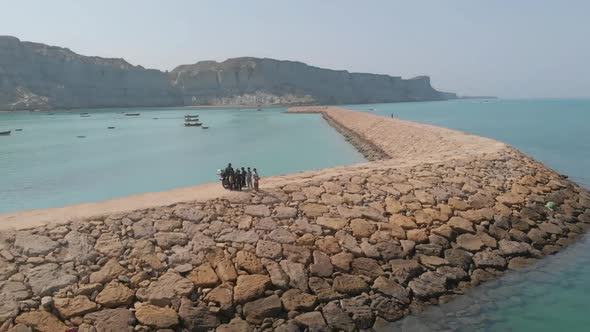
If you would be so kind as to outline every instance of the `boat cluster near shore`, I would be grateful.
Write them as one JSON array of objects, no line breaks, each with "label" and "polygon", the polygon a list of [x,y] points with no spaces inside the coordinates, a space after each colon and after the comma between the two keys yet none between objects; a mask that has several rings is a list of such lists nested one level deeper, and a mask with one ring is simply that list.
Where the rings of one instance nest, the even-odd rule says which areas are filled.
[{"label": "boat cluster near shore", "polygon": [[[203,129],[209,129],[209,126],[203,126],[203,123],[199,121],[199,114],[186,114],[184,117],[184,127],[199,127]],[[137,117],[141,115],[141,113],[135,112],[122,112],[119,114],[124,114],[124,116],[129,117]],[[0,136],[9,136],[12,134],[13,130],[0,131]],[[92,117],[92,114],[88,112],[81,112],[80,115],[81,118],[88,118]],[[86,135],[77,135],[76,138],[86,138]],[[117,128],[114,126],[108,126],[107,129],[111,130]],[[22,131],[22,128],[14,129],[15,132]],[[160,118],[154,117],[153,120],[157,120]],[[48,113],[48,115],[53,115],[56,113]]]}]

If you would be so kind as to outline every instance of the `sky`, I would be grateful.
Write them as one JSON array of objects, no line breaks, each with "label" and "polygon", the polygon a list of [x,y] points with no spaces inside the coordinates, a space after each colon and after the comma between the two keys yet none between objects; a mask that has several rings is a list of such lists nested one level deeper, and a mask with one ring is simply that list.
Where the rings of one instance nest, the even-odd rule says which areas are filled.
[{"label": "sky", "polygon": [[411,0],[368,0],[364,1],[334,0],[259,0],[241,1],[219,0],[213,1],[179,0],[109,0],[91,1],[69,0],[0,0],[3,15],[0,21],[0,35],[11,35],[23,40],[65,47],[84,55],[123,58],[135,65],[165,70],[202,60],[222,60],[233,57],[250,56],[302,61],[318,67],[410,77],[429,74],[434,88],[464,95],[492,95],[508,98],[543,98],[590,97],[590,0]]}]

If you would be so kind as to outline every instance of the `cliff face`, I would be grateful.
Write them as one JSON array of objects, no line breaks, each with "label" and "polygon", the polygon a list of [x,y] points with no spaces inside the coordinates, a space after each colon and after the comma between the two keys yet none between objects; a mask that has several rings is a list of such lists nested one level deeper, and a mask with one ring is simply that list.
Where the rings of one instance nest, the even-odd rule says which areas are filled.
[{"label": "cliff face", "polygon": [[181,90],[185,104],[221,104],[238,100],[243,96],[250,98],[249,103],[267,104],[271,99],[279,103],[330,104],[440,100],[454,98],[454,94],[442,93],[432,88],[429,77],[423,76],[407,79],[385,75],[358,73],[325,69],[309,66],[301,62],[285,61],[263,58],[233,58],[220,63],[212,61],[199,62],[193,65],[183,65],[176,68],[170,73],[172,84]]},{"label": "cliff face", "polygon": [[81,56],[67,49],[29,42],[21,42],[17,38],[0,36],[0,110],[6,110],[93,107],[178,105],[181,100],[176,90],[171,87],[165,74],[157,70],[149,70],[139,66],[134,66],[121,59],[111,59]]},{"label": "cliff face", "polygon": [[64,48],[29,42],[22,42],[14,37],[0,36],[0,110],[31,110],[36,109],[147,106],[217,105],[330,104],[411,101],[454,99],[455,95],[433,90],[428,77],[418,77],[406,80],[393,76],[355,73],[317,68],[299,62],[252,58],[234,58],[223,62],[205,61],[178,67],[168,74],[159,71],[131,65],[124,60],[82,56]]}]

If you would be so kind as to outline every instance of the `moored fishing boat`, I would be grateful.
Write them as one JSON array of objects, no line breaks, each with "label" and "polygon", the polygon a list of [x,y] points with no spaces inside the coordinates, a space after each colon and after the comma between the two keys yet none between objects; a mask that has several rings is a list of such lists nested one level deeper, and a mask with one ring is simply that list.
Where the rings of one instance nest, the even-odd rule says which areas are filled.
[{"label": "moored fishing boat", "polygon": [[184,125],[188,127],[193,126],[197,126],[195,127],[202,126],[202,123],[198,122],[185,122],[185,124]]},{"label": "moored fishing boat", "polygon": [[5,136],[7,136],[11,134],[11,130],[7,130],[9,131],[4,131],[0,132],[0,135]]},{"label": "moored fishing boat", "polygon": [[139,113],[125,113],[125,116],[138,116],[141,114]]}]

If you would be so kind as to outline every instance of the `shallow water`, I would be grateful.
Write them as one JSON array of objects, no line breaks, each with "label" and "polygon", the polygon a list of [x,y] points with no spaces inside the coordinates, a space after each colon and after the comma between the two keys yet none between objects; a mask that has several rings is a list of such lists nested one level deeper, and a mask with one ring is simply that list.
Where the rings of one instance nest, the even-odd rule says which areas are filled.
[{"label": "shallow water", "polygon": [[541,262],[522,271],[509,272],[500,279],[481,285],[448,303],[430,308],[424,312],[401,320],[382,330],[387,331],[391,330],[407,332],[430,331],[549,331],[589,331],[590,321],[588,311],[590,288],[590,237],[586,236],[577,243],[555,255],[545,258]]},{"label": "shallow water", "polygon": [[[22,112],[12,113],[0,113],[0,131],[19,128],[24,130],[0,137],[0,212],[39,208],[55,207],[78,203],[104,200],[138,193],[160,191],[217,181],[216,170],[233,161],[234,166],[257,167],[261,176],[285,174],[314,169],[364,162],[364,158],[317,114],[285,114],[282,108],[257,110],[219,109],[135,109],[82,110],[73,112],[39,113]],[[184,114],[199,114],[201,121],[211,128],[184,127]],[[141,112],[140,117],[127,117],[121,112]],[[91,117],[80,117],[80,112],[89,112]],[[117,127],[109,131],[108,126]]]},{"label": "shallow water", "polygon": [[[590,331],[590,316],[587,311],[590,304],[590,238],[587,234],[584,239],[554,256],[545,258],[538,264],[522,272],[510,272],[498,280],[480,286],[451,302],[431,308],[423,313],[408,317],[385,328],[381,331],[491,331],[548,331]],[[367,111],[383,115],[456,129],[475,134],[490,137],[508,143],[588,188],[590,187],[590,100],[497,100],[493,101],[461,100],[440,102],[360,105],[352,105],[347,108]]]}]

